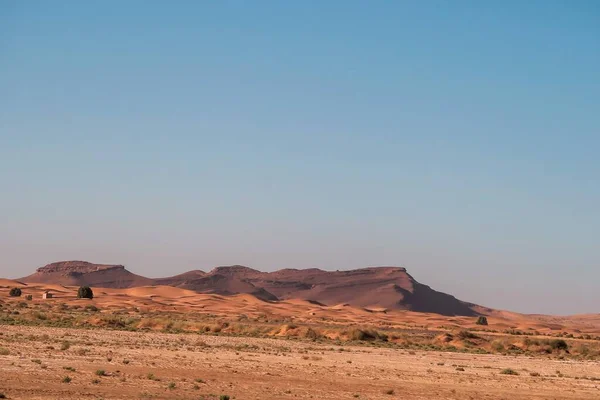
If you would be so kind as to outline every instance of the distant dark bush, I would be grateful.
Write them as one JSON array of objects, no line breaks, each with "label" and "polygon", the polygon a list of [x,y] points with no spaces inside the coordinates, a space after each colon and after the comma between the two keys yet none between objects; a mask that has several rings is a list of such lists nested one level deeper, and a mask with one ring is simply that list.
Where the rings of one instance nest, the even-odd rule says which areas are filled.
[{"label": "distant dark bush", "polygon": [[476,322],[477,325],[488,325],[487,317],[483,316],[479,316]]},{"label": "distant dark bush", "polygon": [[83,286],[79,288],[78,291],[77,297],[80,298],[85,298],[92,299],[93,297],[93,292],[91,288],[87,286]]},{"label": "distant dark bush", "polygon": [[28,299],[29,301],[33,300],[33,296],[32,295],[28,295],[25,297],[27,301]]},{"label": "distant dark bush", "polygon": [[12,297],[20,297],[22,293],[21,289],[15,287],[10,289],[9,294]]},{"label": "distant dark bush", "polygon": [[568,350],[568,346],[567,342],[561,339],[550,340],[550,346],[555,350]]}]

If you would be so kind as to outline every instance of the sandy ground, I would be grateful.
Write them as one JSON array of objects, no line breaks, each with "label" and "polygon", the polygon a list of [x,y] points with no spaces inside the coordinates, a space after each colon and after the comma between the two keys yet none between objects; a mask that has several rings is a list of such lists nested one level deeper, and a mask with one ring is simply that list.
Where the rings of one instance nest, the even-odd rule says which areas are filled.
[{"label": "sandy ground", "polygon": [[[431,352],[420,352],[364,346],[334,346],[284,339],[263,339],[197,335],[32,327],[2,326],[0,337],[0,392],[10,399],[218,399],[222,394],[237,399],[354,399],[600,399],[600,371],[600,362],[489,355]],[[506,368],[512,368],[520,375],[507,375],[499,373]],[[69,383],[63,381],[66,377],[72,378]]]}]

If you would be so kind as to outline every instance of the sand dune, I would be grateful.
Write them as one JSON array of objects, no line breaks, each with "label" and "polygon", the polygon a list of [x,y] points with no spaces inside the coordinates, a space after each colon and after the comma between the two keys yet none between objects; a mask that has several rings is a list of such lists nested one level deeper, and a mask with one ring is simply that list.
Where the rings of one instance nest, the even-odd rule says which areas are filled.
[{"label": "sand dune", "polygon": [[14,280],[0,278],[0,287],[4,286],[5,287],[21,287],[26,286],[26,284],[22,282]]},{"label": "sand dune", "polygon": [[137,287],[129,289],[122,290],[122,293],[135,297],[163,297],[173,299],[177,299],[196,296],[198,293],[194,292],[194,291],[177,288],[169,286],[144,286],[142,287]]}]

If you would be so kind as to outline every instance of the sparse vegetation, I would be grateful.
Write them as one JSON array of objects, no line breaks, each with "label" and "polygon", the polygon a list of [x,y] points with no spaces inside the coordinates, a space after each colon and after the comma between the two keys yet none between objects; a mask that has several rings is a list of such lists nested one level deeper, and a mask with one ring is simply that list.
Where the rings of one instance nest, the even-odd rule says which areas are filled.
[{"label": "sparse vegetation", "polygon": [[[132,388],[138,385],[139,391],[147,390],[153,398],[168,397],[219,399],[220,395],[209,392],[234,390],[238,398],[248,384],[248,371],[256,370],[265,375],[274,398],[301,397],[302,391],[289,380],[289,375],[276,375],[271,367],[281,361],[296,367],[294,379],[315,376],[315,372],[331,370],[342,379],[356,379],[356,387],[342,390],[346,399],[368,387],[359,371],[370,367],[383,376],[403,376],[407,370],[424,381],[435,382],[443,376],[454,375],[456,382],[476,382],[477,376],[484,377],[482,385],[487,388],[491,381],[515,383],[511,386],[540,388],[545,380],[563,376],[556,385],[563,389],[576,379],[581,379],[580,386],[588,379],[585,375],[557,361],[558,356],[563,355],[576,364],[577,357],[563,351],[546,354],[536,353],[538,347],[550,347],[550,341],[558,338],[523,337],[513,338],[501,334],[487,335],[482,331],[461,332],[455,328],[451,331],[457,352],[474,352],[474,349],[463,349],[459,338],[477,334],[473,341],[489,349],[494,341],[505,344],[506,354],[516,355],[511,346],[519,346],[523,353],[533,357],[522,357],[523,362],[513,357],[473,357],[466,354],[434,353],[428,354],[425,350],[434,350],[427,338],[438,339],[442,336],[430,328],[407,333],[388,325],[369,328],[389,335],[388,343],[378,340],[349,342],[350,329],[338,328],[333,323],[330,328],[320,327],[323,337],[317,344],[303,339],[302,335],[271,340],[225,337],[204,333],[175,335],[158,333],[128,334],[106,330],[74,329],[22,329],[22,336],[17,335],[19,327],[9,325],[1,331],[0,340],[15,356],[4,360],[7,366],[13,361],[17,366],[7,368],[13,382],[21,367],[41,373],[32,363],[43,365],[48,358],[48,371],[44,376],[53,377],[55,388],[62,385],[65,394],[80,390],[101,391],[106,398],[116,398],[116,388],[124,386]],[[385,378],[373,392],[371,388],[356,398],[386,397],[391,398],[402,397],[403,393]],[[453,386],[442,389],[439,395],[451,398],[478,398],[469,384],[463,387],[454,386],[460,395],[450,395]],[[231,374],[226,386],[215,380],[211,370],[226,368]],[[408,365],[395,364],[394,368],[379,362],[382,354],[398,358]],[[546,377],[529,371],[546,371],[542,357],[558,365]],[[40,303],[51,321],[59,304]],[[599,375],[597,367],[591,367],[585,371],[590,384]],[[278,333],[288,321],[271,322],[271,329]],[[578,355],[581,343],[575,340],[564,339]],[[80,311],[67,310],[69,314],[90,318],[82,306]],[[60,350],[62,342],[70,342],[71,352],[62,354]],[[514,360],[513,368],[501,369],[497,363]],[[73,380],[70,385],[60,383],[65,371]],[[220,316],[210,316],[211,320],[206,325],[221,324]],[[328,332],[340,333],[339,340],[326,339]],[[308,327],[297,321],[295,330],[303,333]],[[585,342],[589,354],[594,354],[595,343]],[[88,349],[87,357],[75,357],[79,349]],[[253,386],[248,394],[252,397],[260,398]],[[385,395],[388,387],[399,390],[392,395]],[[110,357],[115,358],[111,369],[105,361]],[[233,331],[239,329],[234,321],[229,328]],[[136,367],[124,367],[129,359]],[[38,308],[26,311],[28,318]],[[154,374],[162,377],[161,384],[151,381],[159,381]],[[371,352],[375,355],[376,362],[372,364]],[[126,318],[116,311],[114,317]],[[199,358],[207,361],[196,365]],[[144,365],[148,366],[145,371],[139,369]],[[183,373],[174,373],[179,367]],[[118,351],[127,348],[133,351]],[[40,349],[38,354],[31,349]]]},{"label": "sparse vegetation", "polygon": [[12,288],[11,288],[9,292],[9,296],[14,297],[20,297],[22,294],[22,292],[20,288],[14,287]]},{"label": "sparse vegetation", "polygon": [[476,322],[477,325],[482,325],[487,326],[488,324],[488,322],[487,317],[483,316],[479,316]]},{"label": "sparse vegetation", "polygon": [[502,370],[501,369],[500,374],[509,375],[518,375],[520,374],[516,371],[510,368],[506,368]]},{"label": "sparse vegetation", "polygon": [[147,377],[148,380],[159,381],[160,381],[160,379],[156,377],[153,373],[148,373],[146,377]]},{"label": "sparse vegetation", "polygon": [[70,383],[72,380],[72,378],[68,376],[64,376],[66,377],[63,377],[62,382],[65,383]]}]

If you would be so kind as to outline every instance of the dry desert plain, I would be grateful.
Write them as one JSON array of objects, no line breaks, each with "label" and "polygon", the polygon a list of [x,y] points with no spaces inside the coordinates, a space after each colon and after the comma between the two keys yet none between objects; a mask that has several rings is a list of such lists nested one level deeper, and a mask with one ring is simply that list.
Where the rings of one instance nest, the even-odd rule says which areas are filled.
[{"label": "dry desert plain", "polygon": [[[302,300],[266,302],[249,295],[219,296],[160,286],[119,289],[94,288],[94,300],[76,298],[77,287],[35,284],[24,285],[14,281],[0,280],[0,394],[10,399],[288,399],[600,399],[600,318],[597,314],[566,317],[527,315],[484,309],[490,325],[478,326],[473,317],[454,317],[395,310],[364,309],[343,305],[327,306]],[[9,297],[10,287],[21,287],[22,297]],[[41,299],[42,291],[50,289],[55,296],[51,299]]]}]

